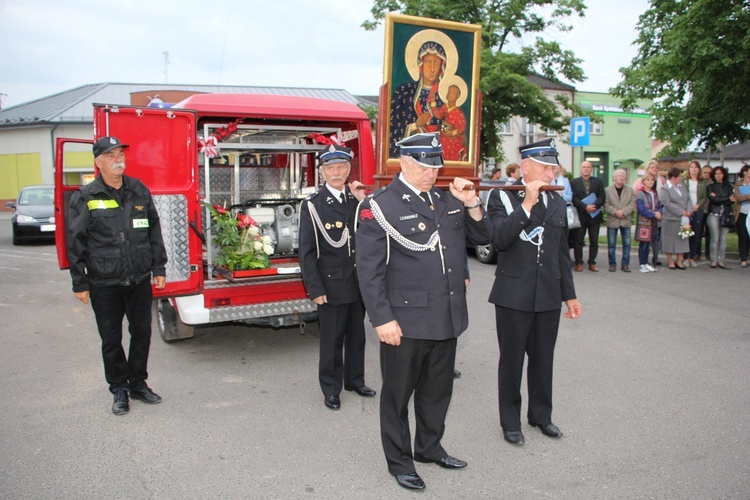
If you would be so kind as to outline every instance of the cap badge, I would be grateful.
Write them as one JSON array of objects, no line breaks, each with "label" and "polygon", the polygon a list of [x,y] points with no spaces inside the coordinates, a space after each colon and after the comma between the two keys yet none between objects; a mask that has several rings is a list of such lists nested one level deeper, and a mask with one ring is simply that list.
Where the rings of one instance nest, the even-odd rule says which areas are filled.
[{"label": "cap badge", "polygon": [[117,141],[113,138],[111,136],[109,140],[110,144],[117,144]]},{"label": "cap badge", "polygon": [[437,146],[438,148],[439,143],[436,136],[434,136],[431,142],[432,147],[436,148]]},{"label": "cap badge", "polygon": [[328,151],[332,153],[336,151],[336,149],[334,145],[332,143],[329,147]]}]

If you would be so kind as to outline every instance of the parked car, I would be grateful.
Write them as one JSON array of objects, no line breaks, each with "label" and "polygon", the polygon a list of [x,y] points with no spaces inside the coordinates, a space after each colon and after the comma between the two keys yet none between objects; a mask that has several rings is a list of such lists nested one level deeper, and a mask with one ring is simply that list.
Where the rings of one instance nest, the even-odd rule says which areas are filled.
[{"label": "parked car", "polygon": [[27,241],[36,240],[54,241],[56,227],[54,209],[54,186],[39,185],[22,187],[16,202],[9,202],[5,204],[14,210],[11,220],[12,228],[12,242],[15,246]]}]

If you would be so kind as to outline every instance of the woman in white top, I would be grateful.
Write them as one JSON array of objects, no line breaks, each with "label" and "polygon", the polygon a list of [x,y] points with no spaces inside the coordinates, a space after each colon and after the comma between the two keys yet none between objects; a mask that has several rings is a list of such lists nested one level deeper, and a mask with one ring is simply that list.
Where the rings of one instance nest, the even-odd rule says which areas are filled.
[{"label": "woman in white top", "polygon": [[692,207],[692,214],[690,223],[695,234],[689,238],[690,251],[684,255],[688,265],[692,267],[697,267],[696,260],[700,260],[701,250],[701,242],[704,229],[705,219],[705,213],[707,209],[708,201],[706,190],[707,182],[703,179],[701,166],[698,161],[692,160],[689,165],[684,182],[685,186],[690,198],[690,202]]}]

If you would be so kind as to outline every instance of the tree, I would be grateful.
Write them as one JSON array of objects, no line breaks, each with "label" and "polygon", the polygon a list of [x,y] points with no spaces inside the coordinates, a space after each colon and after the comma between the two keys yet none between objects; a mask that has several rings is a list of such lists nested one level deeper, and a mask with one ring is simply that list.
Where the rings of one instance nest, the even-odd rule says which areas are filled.
[{"label": "tree", "polygon": [[513,116],[522,116],[546,129],[562,132],[567,130],[569,119],[561,110],[572,110],[576,116],[592,116],[568,99],[560,96],[551,101],[540,87],[529,81],[529,76],[536,73],[552,81],[561,82],[561,77],[572,83],[586,80],[580,65],[580,61],[572,51],[564,50],[557,42],[545,40],[537,35],[533,44],[524,46],[519,53],[504,52],[512,39],[521,40],[526,35],[540,34],[552,28],[567,33],[571,28],[564,20],[573,15],[584,16],[585,6],[582,0],[379,0],[375,0],[371,13],[374,19],[363,23],[365,29],[372,30],[383,20],[388,12],[481,25],[483,29],[480,77],[480,88],[483,94],[481,155],[502,157],[499,127]]},{"label": "tree", "polygon": [[747,88],[750,77],[750,2],[746,0],[651,0],[651,6],[640,18],[637,27],[641,31],[635,43],[639,46],[639,51],[629,67],[620,69],[625,79],[611,91],[622,99],[625,107],[631,107],[639,97],[652,99],[653,133],[658,139],[668,141],[671,145],[664,153],[674,154],[692,144],[707,147],[747,140],[750,135],[750,93]]}]

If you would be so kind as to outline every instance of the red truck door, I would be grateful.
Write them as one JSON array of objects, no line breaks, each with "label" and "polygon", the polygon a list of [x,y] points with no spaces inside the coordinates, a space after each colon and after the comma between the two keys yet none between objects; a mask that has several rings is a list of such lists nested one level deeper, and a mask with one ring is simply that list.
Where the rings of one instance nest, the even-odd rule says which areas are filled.
[{"label": "red truck door", "polygon": [[[105,136],[114,136],[130,146],[126,151],[126,175],[140,179],[150,189],[158,210],[168,258],[166,287],[162,290],[153,289],[155,298],[197,293],[202,283],[202,251],[199,189],[196,164],[197,160],[195,114],[191,111],[156,108],[142,108],[94,104],[94,139]],[[82,177],[65,169],[66,145],[75,144],[80,151],[81,143],[93,143],[86,140],[58,139],[55,176],[56,238],[58,258],[61,269],[68,269],[68,264],[65,249],[65,212],[71,193],[80,187]]]}]

